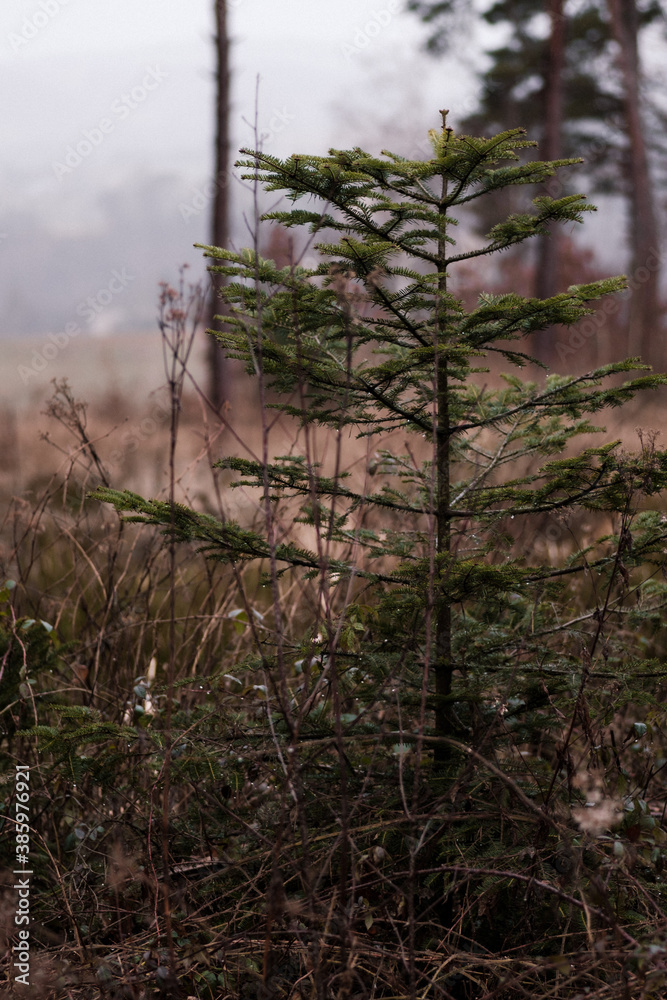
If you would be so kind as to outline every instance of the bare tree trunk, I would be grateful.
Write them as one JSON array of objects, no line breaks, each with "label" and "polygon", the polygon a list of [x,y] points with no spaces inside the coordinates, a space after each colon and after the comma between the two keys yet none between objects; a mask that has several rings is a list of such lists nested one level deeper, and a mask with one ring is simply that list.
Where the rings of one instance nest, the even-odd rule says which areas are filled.
[{"label": "bare tree trunk", "polygon": [[[540,150],[542,160],[554,160],[561,156],[562,146],[561,135],[563,115],[563,70],[564,66],[566,22],[563,13],[563,0],[549,0],[549,11],[551,25],[545,81],[545,117],[544,134]],[[548,298],[558,293],[559,229],[552,225],[548,232],[540,238],[535,281],[535,293],[538,298]],[[546,363],[552,363],[555,353],[555,332],[553,328],[548,328],[537,334],[536,345],[537,356]]]},{"label": "bare tree trunk", "polygon": [[627,352],[631,354],[640,354],[644,360],[660,367],[664,364],[665,356],[660,330],[658,230],[653,189],[649,169],[647,151],[640,111],[641,101],[638,47],[638,25],[637,8],[634,0],[608,0],[613,35],[619,46],[619,63],[623,84],[623,100],[628,142],[628,173],[630,208],[630,231],[631,261],[630,272],[631,292]]},{"label": "bare tree trunk", "polygon": [[[436,603],[435,622],[435,661],[434,668],[436,703],[435,714],[435,735],[441,737],[453,737],[451,707],[447,700],[451,694],[453,670],[452,643],[452,619],[451,604],[446,592],[450,570],[448,563],[451,551],[450,477],[451,471],[451,438],[450,387],[448,378],[446,342],[447,318],[447,280],[446,263],[449,246],[446,240],[447,212],[447,178],[443,169],[440,209],[441,221],[438,242],[438,293],[436,301],[436,329],[435,334],[437,415],[436,438],[436,524],[437,528],[436,555],[436,578],[439,584]],[[445,761],[452,755],[449,746],[436,744],[435,761]],[[448,111],[441,110],[443,134],[451,134],[446,125]]]},{"label": "bare tree trunk", "polygon": [[[216,184],[211,225],[211,245],[226,247],[229,241],[229,200],[228,196],[230,148],[229,125],[229,99],[230,83],[229,60],[229,39],[227,27],[227,0],[215,0],[216,92],[215,176]],[[209,382],[209,396],[216,407],[220,408],[229,396],[229,378],[228,367],[221,347],[214,338],[209,338],[208,352]],[[224,314],[224,304],[220,301],[219,290],[225,282],[225,276],[212,274],[207,327],[213,328],[217,325],[214,316]]]}]

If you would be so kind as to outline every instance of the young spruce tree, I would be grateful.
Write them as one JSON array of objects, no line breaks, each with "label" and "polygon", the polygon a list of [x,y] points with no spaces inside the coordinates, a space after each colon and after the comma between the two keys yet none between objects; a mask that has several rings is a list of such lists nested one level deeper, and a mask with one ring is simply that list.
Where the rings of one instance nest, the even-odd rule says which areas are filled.
[{"label": "young spruce tree", "polygon": [[[457,210],[508,185],[538,185],[574,160],[523,162],[520,153],[531,145],[517,128],[488,139],[454,134],[442,111],[442,128],[431,133],[433,156],[422,163],[385,152],[378,158],[358,149],[284,159],[243,150],[248,177],[300,204],[265,217],[288,227],[306,226],[320,237],[317,265],[279,268],[253,250],[203,249],[227,278],[225,332],[214,333],[230,358],[242,359],[283,411],[304,425],[305,454],[250,460],[229,457],[221,463],[264,496],[265,529],[249,528],[180,506],[102,488],[96,493],[132,519],[149,522],[235,566],[258,560],[266,570],[273,601],[251,665],[269,677],[271,732],[290,793],[303,812],[294,841],[302,895],[313,903],[312,846],[331,827],[339,891],[336,945],[323,945],[314,928],[323,926],[331,899],[309,907],[311,968],[327,969],[335,947],[337,968],[352,968],[356,899],[363,899],[366,932],[377,918],[384,944],[406,927],[397,976],[417,996],[437,979],[446,996],[483,996],[470,983],[492,987],[511,967],[491,961],[512,948],[522,992],[542,982],[539,963],[520,956],[583,950],[596,965],[595,934],[638,943],[623,927],[641,911],[641,891],[626,889],[620,914],[620,834],[612,838],[613,816],[594,829],[571,818],[593,796],[583,776],[594,773],[599,802],[624,801],[627,815],[638,816],[647,797],[617,756],[611,722],[630,703],[652,701],[637,673],[647,673],[645,649],[665,599],[651,566],[662,566],[666,533],[662,518],[643,501],[666,485],[667,457],[645,438],[640,456],[629,457],[616,441],[574,449],[575,438],[598,431],[589,418],[667,380],[659,374],[619,377],[642,367],[635,358],[582,374],[524,381],[524,340],[535,331],[573,324],[592,311],[592,302],[625,286],[621,277],[573,287],[546,300],[484,295],[469,312],[448,285],[458,263],[487,258],[591,210],[582,195],[536,198],[534,211],[501,221],[476,248],[456,247]],[[584,510],[606,533],[553,566],[539,534],[551,516],[561,524]],[[293,628],[285,614],[283,576],[312,579],[316,621]],[[282,540],[276,529],[275,509],[295,503],[302,539]],[[366,475],[344,470],[344,451],[355,438],[367,443]],[[329,428],[336,445],[328,465],[313,452],[315,426]],[[437,976],[429,952],[437,941],[460,957]],[[340,789],[340,805],[327,811],[316,796],[327,795],[323,767]],[[652,827],[646,865],[655,865],[663,841]],[[620,966],[610,959],[607,981],[620,983]],[[273,834],[285,845],[285,812]],[[400,989],[387,973],[384,993]],[[306,748],[319,739],[317,759]],[[526,906],[511,905],[519,891]]]}]

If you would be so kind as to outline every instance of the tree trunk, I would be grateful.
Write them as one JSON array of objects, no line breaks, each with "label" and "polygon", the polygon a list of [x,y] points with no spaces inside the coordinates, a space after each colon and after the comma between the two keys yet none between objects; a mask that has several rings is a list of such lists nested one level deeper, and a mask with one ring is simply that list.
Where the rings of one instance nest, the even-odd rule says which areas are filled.
[{"label": "tree trunk", "polygon": [[[541,160],[557,160],[562,154],[561,136],[563,116],[563,73],[565,53],[565,18],[563,14],[563,0],[549,0],[549,11],[551,23],[545,78],[544,104],[545,116],[544,133],[540,149]],[[535,293],[538,298],[548,298],[558,293],[559,228],[551,225],[548,232],[539,239],[535,284]],[[555,329],[548,328],[538,333],[536,340],[536,352],[539,359],[548,364],[552,364],[555,354]]]},{"label": "tree trunk", "polygon": [[[439,272],[435,330],[437,419],[436,428],[436,528],[437,532],[436,553],[436,579],[438,583],[435,596],[435,661],[434,668],[436,701],[435,716],[435,734],[441,737],[452,737],[451,710],[446,700],[451,693],[453,669],[452,654],[452,625],[451,604],[446,593],[449,581],[449,560],[451,549],[450,476],[451,454],[450,388],[448,381],[447,352],[444,348],[447,329],[447,285],[446,262],[449,248],[446,240],[447,210],[447,179],[443,171],[440,211],[440,229],[438,241]],[[449,746],[435,744],[435,762],[447,760],[451,754]],[[443,133],[449,134],[446,124],[447,111],[441,110]]]},{"label": "tree trunk", "polygon": [[630,272],[629,276],[631,291],[627,350],[629,354],[641,354],[642,359],[661,368],[665,359],[660,329],[658,229],[653,191],[648,162],[648,157],[640,111],[641,101],[638,47],[638,19],[635,0],[609,0],[608,5],[613,35],[619,46],[619,65],[623,87],[623,101],[628,142],[627,177],[629,185],[630,217],[629,241],[631,250]]},{"label": "tree trunk", "polygon": [[[211,224],[211,245],[227,248],[229,240],[229,201],[228,197],[230,148],[229,125],[229,97],[230,83],[229,60],[229,39],[227,27],[227,0],[215,0],[216,92],[215,179],[216,183]],[[216,340],[209,338],[208,353],[209,383],[209,397],[218,410],[229,396],[229,371],[223,352]],[[212,273],[207,326],[214,329],[220,323],[213,318],[224,313],[224,304],[220,301],[219,290],[225,282],[225,276]]]}]

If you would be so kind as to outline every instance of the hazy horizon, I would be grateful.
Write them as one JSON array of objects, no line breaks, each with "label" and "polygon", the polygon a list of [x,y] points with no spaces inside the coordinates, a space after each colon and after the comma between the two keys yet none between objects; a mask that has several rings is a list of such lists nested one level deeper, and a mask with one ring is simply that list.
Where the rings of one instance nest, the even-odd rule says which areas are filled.
[{"label": "hazy horizon", "polygon": [[[191,244],[209,240],[210,197],[205,186],[212,172],[214,88],[213,5],[209,0],[188,3],[118,0],[111,9],[92,8],[74,0],[30,0],[0,12],[0,82],[12,98],[4,113],[1,167],[4,196],[0,205],[0,289],[4,306],[0,337],[38,335],[84,318],[89,297],[105,299],[115,270],[133,276],[83,328],[99,335],[153,324],[158,280],[175,280],[180,265],[187,262],[195,275],[206,276],[201,254]],[[388,121],[400,150],[432,127],[445,98],[454,107],[471,85],[462,70],[449,75],[448,94],[439,94],[442,67],[419,51],[424,32],[417,19],[400,12],[398,0],[340,0],[335,8],[292,2],[277,6],[270,0],[230,0],[229,15],[232,44],[232,148],[254,144],[255,114],[264,148],[275,154],[326,152],[328,147],[386,143]],[[232,188],[232,235],[246,240],[247,198],[238,184]]]},{"label": "hazy horizon", "polygon": [[[103,336],[122,331],[154,327],[159,280],[174,281],[183,262],[192,266],[191,276],[207,280],[202,256],[191,244],[208,241],[213,145],[214,76],[213,5],[209,0],[164,3],[160,0],[120,0],[104,10],[75,0],[21,0],[0,11],[0,82],[11,100],[5,103],[0,168],[4,196],[0,204],[0,294],[3,304],[1,338],[40,336],[78,323],[82,333]],[[334,6],[267,0],[228,0],[232,50],[231,148],[255,145],[255,116],[264,149],[281,156],[294,152],[325,153],[329,147],[363,146],[377,152],[384,146],[409,155],[422,155],[427,129],[438,125],[438,108],[449,106],[454,123],[475,108],[476,81],[470,63],[480,55],[474,44],[447,59],[433,60],[420,49],[427,32],[415,17],[403,12],[404,0],[341,0]],[[238,244],[249,239],[244,215],[251,203],[239,182],[232,185],[232,241]],[[609,253],[623,241],[623,218],[587,221],[584,241],[593,242],[602,225],[615,236],[603,242]]]}]

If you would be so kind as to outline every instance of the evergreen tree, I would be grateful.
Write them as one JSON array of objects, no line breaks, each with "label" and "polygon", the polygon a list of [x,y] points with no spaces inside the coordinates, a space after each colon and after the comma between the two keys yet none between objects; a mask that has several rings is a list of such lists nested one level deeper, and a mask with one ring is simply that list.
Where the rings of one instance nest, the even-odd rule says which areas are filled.
[{"label": "evergreen tree", "polygon": [[[659,289],[658,223],[652,176],[650,171],[646,130],[642,117],[642,78],[639,56],[639,32],[646,15],[639,11],[635,0],[608,0],[612,34],[619,51],[618,60],[622,85],[623,119],[628,137],[625,160],[625,178],[629,195],[632,221],[630,230],[631,270],[635,279],[630,311],[628,335],[630,344],[638,344],[644,356],[663,364],[666,359],[663,341],[664,331],[660,316]],[[661,11],[661,6],[653,1],[648,8],[654,16]]]},{"label": "evergreen tree", "polygon": [[[95,496],[234,567],[260,560],[272,592],[272,625],[266,616],[248,670],[262,669],[268,681],[263,760],[276,757],[275,781],[283,781],[287,807],[264,815],[262,839],[286,845],[295,826],[293,879],[299,882],[301,926],[311,932],[310,968],[324,968],[320,940],[335,938],[335,968],[351,974],[355,899],[382,916],[373,955],[390,946],[398,922],[405,928],[405,951],[391,975],[383,964],[381,995],[422,995],[434,972],[429,950],[445,939],[459,956],[439,981],[445,996],[482,996],[464,991],[457,976],[497,986],[501,973],[488,962],[511,947],[516,958],[501,968],[526,990],[542,982],[545,967],[525,957],[584,949],[601,976],[626,988],[612,958],[602,973],[591,928],[621,933],[644,897],[624,884],[611,837],[598,841],[570,819],[569,806],[585,802],[583,776],[596,767],[608,802],[620,795],[621,774],[608,765],[611,748],[599,721],[638,696],[647,662],[637,634],[649,635],[665,602],[665,588],[644,568],[662,564],[667,531],[659,514],[639,507],[667,484],[667,455],[646,442],[639,457],[627,456],[616,441],[575,450],[576,437],[596,431],[588,418],[667,381],[657,374],[617,377],[643,367],[631,359],[569,377],[550,375],[539,385],[508,373],[495,388],[484,360],[520,371],[527,360],[520,341],[545,326],[575,324],[597,298],[624,287],[619,277],[576,287],[546,299],[483,295],[469,312],[447,287],[457,264],[499,253],[539,235],[548,224],[579,221],[590,208],[581,195],[537,198],[532,211],[498,222],[475,249],[456,247],[457,212],[507,186],[542,184],[572,160],[520,162],[530,144],[519,128],[485,139],[455,134],[443,114],[442,128],[431,133],[433,156],[424,162],[354,150],[284,159],[245,150],[243,165],[267,190],[310,203],[266,216],[286,227],[307,226],[320,237],[318,265],[277,267],[251,250],[204,249],[226,281],[227,332],[215,334],[225,350],[274,391],[278,408],[304,425],[305,454],[269,458],[267,436],[263,462],[229,457],[220,463],[263,496],[264,527],[247,527],[181,506],[101,487]],[[542,559],[536,539],[522,556],[519,541],[547,516],[575,516],[583,510],[604,519],[605,536],[555,566]],[[284,604],[284,575],[315,581],[317,620],[291,628]],[[274,511],[285,502],[298,505],[297,521],[314,530],[315,544],[279,538]],[[369,441],[368,476],[356,477],[343,469],[343,454],[352,435]],[[576,866],[580,898],[544,875],[547,859]],[[311,430],[328,427],[335,443],[332,469],[313,452]],[[331,835],[333,846],[314,884],[312,851]],[[340,789],[340,807],[322,808],[332,786]],[[377,873],[388,848],[393,861],[384,883]],[[518,884],[527,909],[508,905]],[[358,966],[355,974],[370,990],[372,975]],[[337,892],[323,899],[329,870]],[[405,909],[396,909],[397,884],[405,894]],[[626,780],[626,802],[641,797]],[[622,891],[628,916],[616,916]],[[595,873],[613,869],[615,882]]]},{"label": "evergreen tree", "polygon": [[[565,3],[556,15],[564,32],[565,49],[560,81],[549,82],[550,48],[553,30],[547,18],[551,8],[532,0],[495,0],[485,6],[481,16],[488,25],[507,27],[508,37],[504,44],[487,51],[492,63],[481,75],[482,88],[479,111],[467,117],[462,124],[464,128],[489,133],[521,125],[542,144],[549,119],[546,114],[553,84],[563,88],[561,132],[563,156],[584,156],[587,171],[600,192],[617,191],[625,179],[628,151],[622,73],[615,60],[616,40],[607,0],[588,0],[583,4],[572,5]],[[447,52],[457,36],[457,22],[461,13],[459,0],[413,0],[407,6],[433,28],[427,46],[435,55]],[[665,17],[665,4],[652,0],[635,6],[635,29],[637,34]]]},{"label": "evergreen tree", "polygon": [[[641,31],[665,18],[665,4],[652,0],[639,4],[617,0],[595,0],[575,5],[556,0],[547,6],[532,0],[496,0],[486,6],[481,17],[490,25],[504,25],[510,33],[504,44],[487,52],[492,64],[483,74],[479,110],[460,123],[463,129],[486,134],[522,124],[540,141],[540,155],[545,159],[582,154],[591,183],[599,192],[623,194],[629,205],[628,243],[630,250],[630,271],[641,276],[633,285],[628,338],[621,350],[640,353],[645,360],[663,365],[658,302],[659,271],[656,203],[647,152],[649,134],[662,132],[660,111],[642,86],[638,42]],[[427,47],[436,54],[447,50],[455,36],[460,4],[455,0],[413,0],[407,6],[434,27]],[[542,298],[558,290],[556,234],[541,242],[536,271],[535,293]],[[535,350],[548,363],[554,361],[543,338]]]}]

